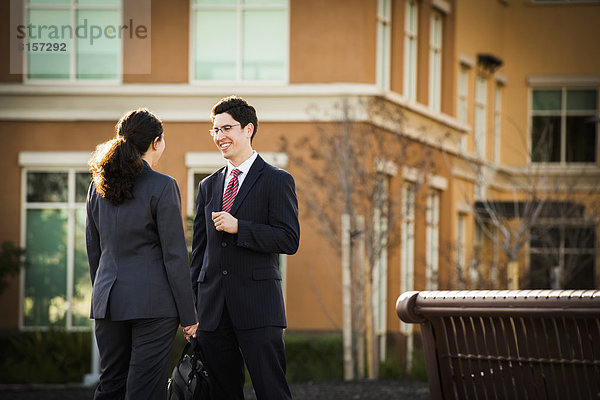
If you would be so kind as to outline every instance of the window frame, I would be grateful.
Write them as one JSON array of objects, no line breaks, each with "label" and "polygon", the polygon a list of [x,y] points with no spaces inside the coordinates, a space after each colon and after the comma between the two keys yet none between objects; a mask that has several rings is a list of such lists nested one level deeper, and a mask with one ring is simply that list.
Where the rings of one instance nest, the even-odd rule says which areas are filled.
[{"label": "window frame", "polygon": [[[91,322],[89,327],[73,326],[72,322],[73,316],[72,307],[75,265],[74,255],[75,247],[75,213],[79,210],[86,210],[86,202],[76,202],[76,173],[89,172],[89,168],[84,164],[79,166],[75,160],[74,164],[66,161],[62,167],[58,162],[47,165],[29,165],[21,163],[22,168],[21,173],[21,228],[20,243],[22,248],[26,248],[27,240],[27,210],[32,209],[46,209],[65,210],[67,214],[67,236],[66,240],[67,248],[66,253],[66,286],[65,299],[69,305],[65,317],[66,321],[64,328],[68,331],[91,331],[93,326]],[[68,173],[67,202],[27,202],[27,173],[42,172],[46,173],[59,172]],[[25,312],[26,268],[22,266],[20,272],[19,305],[19,329],[23,331],[48,330],[53,325],[25,325]],[[89,157],[89,153],[81,153],[79,158]]]},{"label": "window frame", "polygon": [[[560,84],[556,85],[533,85],[529,87],[528,122],[528,160],[530,164],[542,164],[546,163],[554,165],[567,166],[565,165],[596,166],[599,160],[598,147],[600,139],[600,131],[599,124],[596,124],[596,136],[595,140],[596,144],[595,161],[567,161],[567,143],[566,120],[569,115],[567,107],[567,96],[569,91],[586,90],[594,90],[596,93],[596,106],[595,115],[600,115],[600,86],[596,85],[587,85]],[[560,160],[556,161],[534,161],[532,157],[533,147],[533,118],[536,116],[542,116],[547,115],[558,116],[560,119]],[[533,97],[535,91],[561,91],[561,110],[552,112],[533,110]]]},{"label": "window frame", "polygon": [[[123,40],[119,38],[120,44],[119,59],[117,73],[118,78],[102,79],[85,79],[77,78],[77,38],[75,34],[74,37],[69,39],[73,50],[70,55],[69,66],[69,79],[43,78],[29,78],[29,63],[27,50],[22,52],[23,80],[23,84],[66,85],[92,85],[121,84],[123,80]],[[71,19],[70,22],[72,27],[77,27],[77,10],[116,10],[120,12],[120,23],[122,23],[123,15],[123,0],[120,0],[118,4],[114,5],[110,4],[96,5],[78,4],[76,0],[70,0],[70,4],[31,4],[26,0],[23,3],[23,23],[26,27],[29,23],[29,10],[33,9],[40,10],[69,10]]]},{"label": "window frame", "polygon": [[[188,83],[195,85],[200,85],[229,86],[233,84],[237,85],[248,86],[264,85],[265,86],[280,86],[289,84],[290,54],[290,0],[285,0],[285,5],[244,5],[242,0],[236,0],[235,5],[204,5],[194,4],[194,0],[189,0],[189,43],[188,72],[189,70]],[[285,11],[286,17],[286,27],[284,40],[286,44],[284,59],[284,75],[282,80],[243,80],[243,12],[246,10],[281,10]],[[195,28],[195,11],[203,9],[210,10],[236,10],[237,28],[236,71],[236,78],[223,80],[211,79],[195,79],[195,59],[196,51]]]}]

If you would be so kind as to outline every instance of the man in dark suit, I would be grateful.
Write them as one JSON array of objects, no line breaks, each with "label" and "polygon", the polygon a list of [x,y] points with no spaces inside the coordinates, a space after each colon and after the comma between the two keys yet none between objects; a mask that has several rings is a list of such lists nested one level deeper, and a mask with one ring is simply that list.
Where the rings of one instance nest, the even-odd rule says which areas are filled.
[{"label": "man in dark suit", "polygon": [[255,109],[240,97],[226,97],[212,108],[213,128],[210,132],[216,145],[229,163],[200,183],[196,202],[191,269],[193,289],[197,297],[198,327],[197,336],[201,344],[212,379],[211,393],[214,399],[243,399],[244,360],[248,368],[258,399],[292,399],[285,376],[286,364],[283,337],[286,321],[279,266],[279,254],[295,254],[299,245],[299,229],[297,199],[292,175],[267,163],[252,149],[252,140],[257,131],[258,125]]}]

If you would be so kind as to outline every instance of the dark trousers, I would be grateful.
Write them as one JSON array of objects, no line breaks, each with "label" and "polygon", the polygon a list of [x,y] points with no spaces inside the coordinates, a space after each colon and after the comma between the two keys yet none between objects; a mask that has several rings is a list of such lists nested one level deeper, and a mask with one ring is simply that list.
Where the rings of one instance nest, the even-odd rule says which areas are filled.
[{"label": "dark trousers", "polygon": [[286,363],[283,337],[283,328],[270,326],[246,330],[235,329],[232,322],[225,306],[220,323],[214,332],[198,331],[197,333],[211,378],[211,400],[227,400],[244,399],[243,391],[244,379],[244,360],[247,365],[258,400],[292,399],[291,394],[285,377]]},{"label": "dark trousers", "polygon": [[96,319],[95,324],[95,331],[99,350],[101,369],[100,382],[94,394],[94,400],[110,399],[147,400],[151,399],[166,400],[166,393],[170,355],[178,325],[178,318],[153,318],[122,321],[113,321],[109,319]]}]

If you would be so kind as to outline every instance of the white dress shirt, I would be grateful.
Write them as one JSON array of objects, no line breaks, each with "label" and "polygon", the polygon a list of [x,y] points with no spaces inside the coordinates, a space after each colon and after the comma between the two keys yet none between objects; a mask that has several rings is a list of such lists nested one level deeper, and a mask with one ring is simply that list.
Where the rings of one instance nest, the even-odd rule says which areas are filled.
[{"label": "white dress shirt", "polygon": [[251,167],[258,155],[256,151],[253,151],[253,154],[245,161],[237,167],[233,166],[230,161],[228,161],[227,170],[225,178],[224,186],[223,190],[225,191],[230,180],[231,180],[232,176],[231,171],[236,168],[242,172],[238,176],[238,192],[241,186]]}]

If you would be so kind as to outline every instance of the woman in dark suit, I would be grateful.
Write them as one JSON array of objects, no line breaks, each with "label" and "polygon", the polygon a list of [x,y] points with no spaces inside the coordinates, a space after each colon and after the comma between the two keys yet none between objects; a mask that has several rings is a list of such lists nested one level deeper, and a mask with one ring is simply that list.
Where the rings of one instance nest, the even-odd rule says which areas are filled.
[{"label": "woman in dark suit", "polygon": [[100,382],[95,393],[94,399],[165,399],[167,382],[169,357],[178,325],[182,325],[186,336],[194,335],[197,324],[181,212],[180,192],[175,179],[152,170],[159,160],[165,148],[162,121],[146,109],[138,109],[125,114],[116,126],[116,137],[98,146],[89,164],[93,175],[87,199],[86,240],[92,285],[91,318],[95,319],[95,332],[100,354],[101,370]]}]

